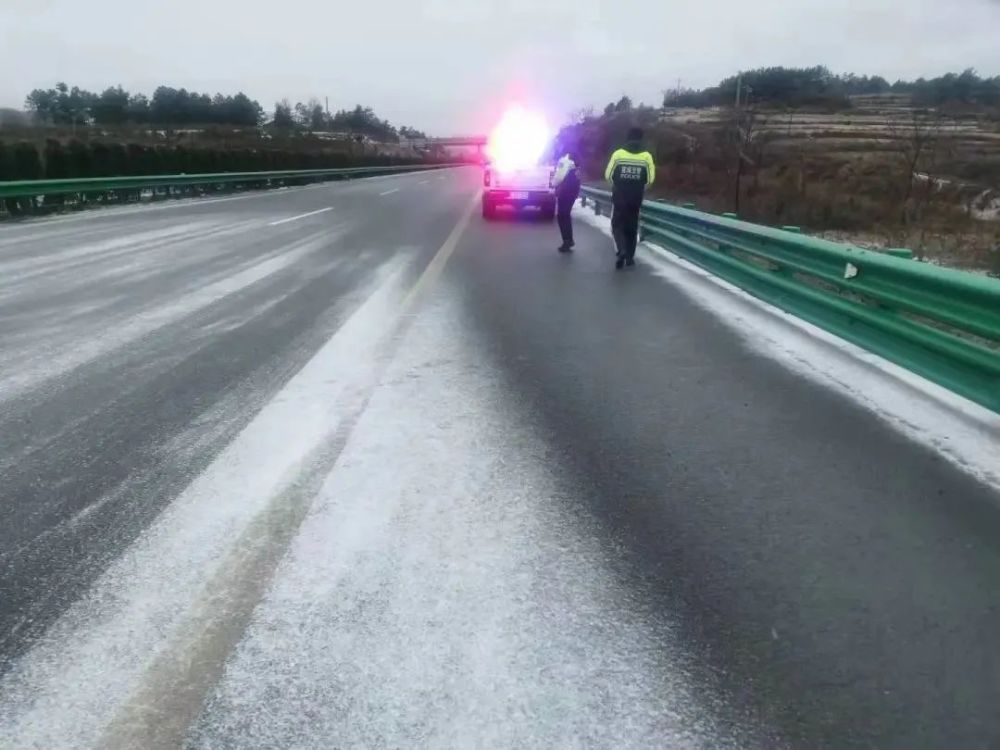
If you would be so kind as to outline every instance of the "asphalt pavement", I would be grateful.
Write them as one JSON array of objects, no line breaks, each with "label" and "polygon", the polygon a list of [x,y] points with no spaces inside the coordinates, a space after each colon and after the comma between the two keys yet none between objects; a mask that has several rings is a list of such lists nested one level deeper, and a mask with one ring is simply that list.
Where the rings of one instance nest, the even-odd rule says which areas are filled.
[{"label": "asphalt pavement", "polygon": [[554,224],[510,217],[487,223],[478,215],[478,172],[471,168],[80,214],[0,227],[0,747],[1000,747],[1000,492],[844,392],[807,377],[747,341],[739,322],[705,309],[641,250],[637,268],[615,273],[607,234],[578,220],[576,253],[561,256]]}]

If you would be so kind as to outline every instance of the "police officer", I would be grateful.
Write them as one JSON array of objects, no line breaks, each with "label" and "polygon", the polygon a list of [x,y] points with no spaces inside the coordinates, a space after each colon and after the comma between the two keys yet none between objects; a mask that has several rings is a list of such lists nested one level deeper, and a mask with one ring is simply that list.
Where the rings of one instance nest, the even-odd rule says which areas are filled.
[{"label": "police officer", "polygon": [[652,155],[642,147],[643,131],[639,128],[631,128],[627,134],[626,145],[613,153],[605,170],[605,179],[612,184],[612,196],[613,212],[611,225],[617,251],[615,267],[633,266],[638,237],[640,211],[646,187],[652,184],[655,178],[655,165]]},{"label": "police officer", "polygon": [[559,159],[553,179],[553,183],[556,189],[557,207],[557,218],[562,240],[558,251],[565,253],[571,252],[574,245],[573,230],[571,218],[572,208],[579,196],[581,183],[577,171],[576,161],[572,154],[566,153]]}]

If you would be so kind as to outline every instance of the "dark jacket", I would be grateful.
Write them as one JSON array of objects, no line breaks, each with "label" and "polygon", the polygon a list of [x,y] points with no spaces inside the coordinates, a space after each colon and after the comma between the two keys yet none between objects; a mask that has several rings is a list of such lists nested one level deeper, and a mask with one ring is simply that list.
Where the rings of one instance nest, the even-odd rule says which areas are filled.
[{"label": "dark jacket", "polygon": [[567,175],[557,189],[557,197],[561,200],[575,201],[580,195],[581,184],[576,167],[567,174]]},{"label": "dark jacket", "polygon": [[605,171],[605,179],[612,184],[613,202],[617,205],[639,206],[644,198],[645,188],[655,180],[655,163],[651,154],[638,143],[630,143],[612,154]]},{"label": "dark jacket", "polygon": [[554,177],[554,182],[557,198],[561,201],[575,201],[579,196],[581,184],[576,163],[568,156],[564,156],[558,163]]}]

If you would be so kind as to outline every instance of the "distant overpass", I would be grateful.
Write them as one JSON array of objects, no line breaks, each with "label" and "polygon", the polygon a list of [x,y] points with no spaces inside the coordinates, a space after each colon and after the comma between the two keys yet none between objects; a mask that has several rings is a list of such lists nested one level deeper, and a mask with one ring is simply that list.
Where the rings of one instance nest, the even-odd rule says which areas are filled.
[{"label": "distant overpass", "polygon": [[454,136],[448,137],[414,139],[401,139],[400,144],[419,148],[439,146],[440,147],[474,147],[478,149],[484,147],[487,143],[489,139],[485,136]]}]

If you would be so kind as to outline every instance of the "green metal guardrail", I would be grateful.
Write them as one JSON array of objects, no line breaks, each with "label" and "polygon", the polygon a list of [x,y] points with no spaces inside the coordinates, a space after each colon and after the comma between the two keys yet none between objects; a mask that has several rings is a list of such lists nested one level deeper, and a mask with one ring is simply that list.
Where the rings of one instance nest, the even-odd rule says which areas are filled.
[{"label": "green metal guardrail", "polygon": [[288,181],[319,181],[394,174],[415,171],[445,168],[454,165],[446,164],[422,165],[274,171],[165,175],[127,176],[96,178],[17,181],[0,182],[0,199],[11,198],[32,198],[38,196],[78,194],[82,195],[106,193],[118,191],[179,187],[210,186],[261,185],[267,186]]},{"label": "green metal guardrail", "polygon": [[[643,236],[761,299],[906,368],[996,412],[1000,412],[1000,281],[956,270],[940,268],[892,254],[871,251],[797,234],[795,228],[777,229],[652,201],[645,201],[641,217]],[[610,211],[610,192],[584,187],[583,200],[593,202],[596,212]]]}]

